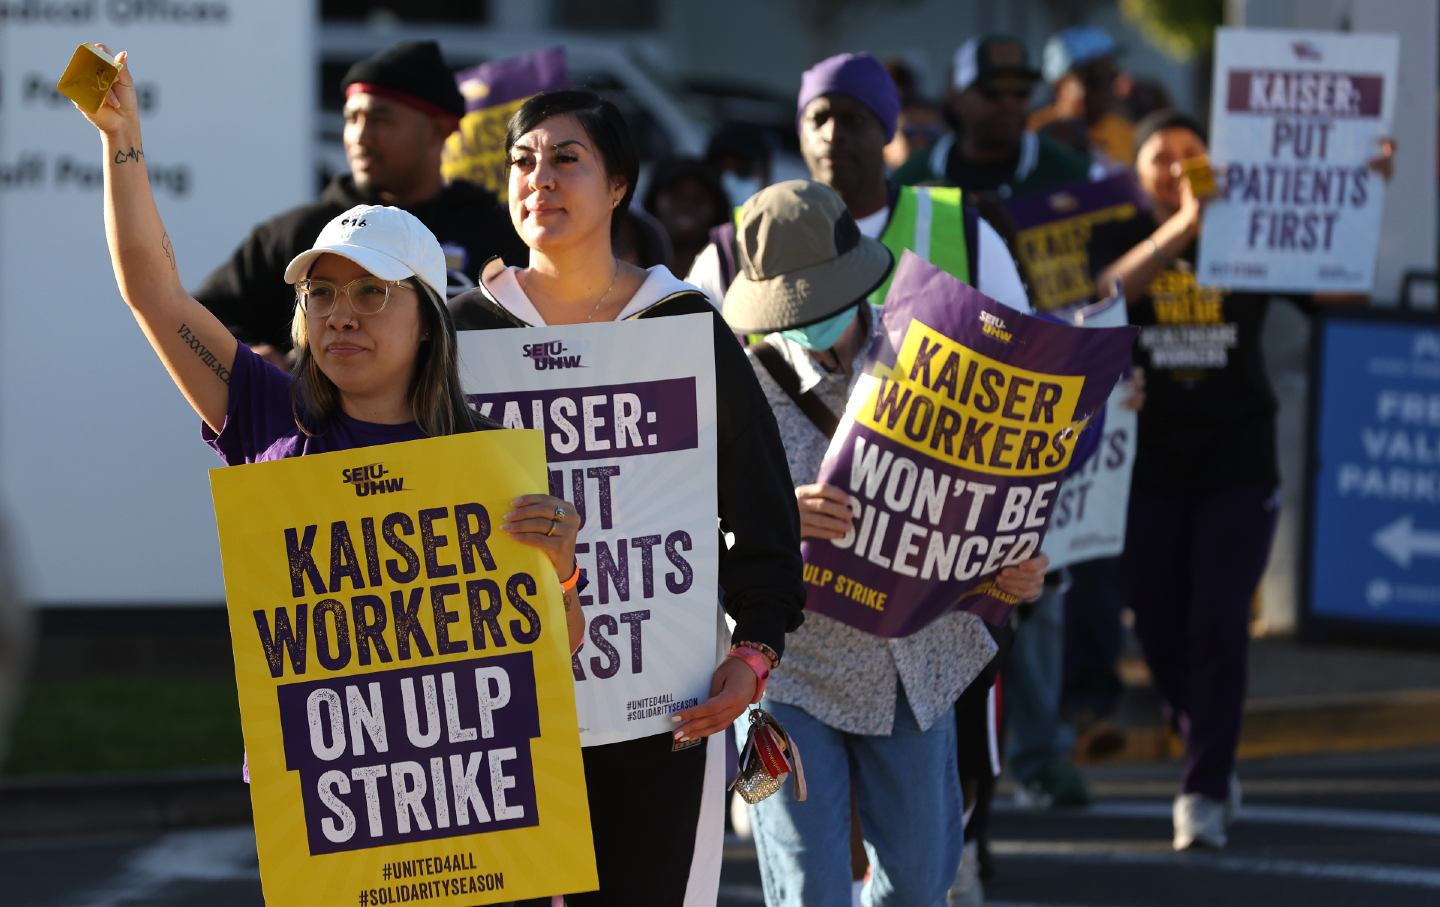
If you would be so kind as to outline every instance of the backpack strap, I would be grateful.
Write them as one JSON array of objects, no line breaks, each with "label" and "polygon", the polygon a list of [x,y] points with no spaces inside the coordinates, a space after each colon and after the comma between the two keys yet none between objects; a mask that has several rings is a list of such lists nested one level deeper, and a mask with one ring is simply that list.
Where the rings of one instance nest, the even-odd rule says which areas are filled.
[{"label": "backpack strap", "polygon": [[750,345],[748,349],[765,368],[778,385],[826,438],[833,438],[840,420],[813,390],[801,393],[799,376],[777,348],[764,340]]}]

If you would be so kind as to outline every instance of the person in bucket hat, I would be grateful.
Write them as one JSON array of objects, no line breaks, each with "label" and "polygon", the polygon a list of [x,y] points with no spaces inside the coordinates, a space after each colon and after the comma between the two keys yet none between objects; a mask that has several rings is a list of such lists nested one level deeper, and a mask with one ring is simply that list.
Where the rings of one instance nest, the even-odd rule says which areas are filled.
[{"label": "person in bucket hat", "polygon": [[883,282],[893,266],[893,255],[880,241],[863,236],[838,193],[816,182],[792,179],[757,193],[742,207],[738,229],[740,270],[725,296],[725,315],[732,328],[749,333],[781,332],[809,350],[828,351],[845,327],[855,305]]},{"label": "person in bucket hat", "polygon": [[[767,902],[774,907],[851,902],[850,824],[852,783],[871,864],[869,905],[937,904],[944,900],[961,858],[963,807],[956,761],[955,699],[991,658],[995,645],[981,622],[969,614],[949,613],[911,636],[885,640],[814,612],[788,639],[785,669],[773,675],[760,704],[780,720],[803,755],[810,796],[797,803],[793,785],[749,808]],[[744,204],[737,224],[738,272],[725,296],[724,317],[736,332],[767,334],[747,352],[779,427],[795,488],[803,537],[837,539],[849,531],[852,517],[845,491],[813,482],[873,331],[868,294],[889,276],[894,258],[881,242],[863,235],[839,194],[821,183],[797,180],[769,186]],[[1039,594],[1047,562],[1042,556],[1008,569],[998,577],[1003,589],[1025,600]]]}]

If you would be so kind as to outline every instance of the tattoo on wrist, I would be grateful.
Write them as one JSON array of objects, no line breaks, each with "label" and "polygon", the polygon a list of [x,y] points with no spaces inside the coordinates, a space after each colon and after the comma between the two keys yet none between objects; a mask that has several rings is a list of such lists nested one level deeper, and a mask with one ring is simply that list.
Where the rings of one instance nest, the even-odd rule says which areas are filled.
[{"label": "tattoo on wrist", "polygon": [[142,161],[144,157],[143,149],[136,146],[132,146],[127,150],[117,151],[113,158],[113,163],[117,165]]},{"label": "tattoo on wrist", "polygon": [[193,333],[187,323],[182,323],[177,333],[187,344],[192,351],[219,377],[222,382],[228,385],[230,381],[230,371],[222,365],[214,354]]},{"label": "tattoo on wrist", "polygon": [[174,256],[172,244],[168,236],[168,231],[162,235],[162,250],[166,257],[173,271],[178,272],[177,264]]}]

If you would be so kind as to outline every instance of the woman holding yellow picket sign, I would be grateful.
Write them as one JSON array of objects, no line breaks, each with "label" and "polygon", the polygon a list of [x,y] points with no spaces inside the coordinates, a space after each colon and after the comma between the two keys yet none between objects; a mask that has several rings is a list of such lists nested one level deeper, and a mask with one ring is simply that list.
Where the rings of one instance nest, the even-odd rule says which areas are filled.
[{"label": "woman holding yellow picket sign", "polygon": [[[84,113],[101,134],[104,160],[106,237],[119,290],[168,372],[202,421],[202,436],[229,465],[259,462],[496,427],[471,410],[462,395],[457,370],[455,329],[443,301],[446,278],[445,256],[436,238],[412,215],[392,207],[357,206],[329,222],[310,249],[292,260],[284,275],[296,288],[297,305],[292,330],[298,357],[293,374],[282,372],[235,339],[181,284],[171,243],[158,212],[147,174],[135,89],[125,52],[119,53],[120,74],[96,113]],[[501,527],[516,541],[543,550],[563,584],[571,650],[578,647],[583,629],[575,587],[580,577],[573,550],[580,522],[573,506],[548,494],[518,497]]]}]

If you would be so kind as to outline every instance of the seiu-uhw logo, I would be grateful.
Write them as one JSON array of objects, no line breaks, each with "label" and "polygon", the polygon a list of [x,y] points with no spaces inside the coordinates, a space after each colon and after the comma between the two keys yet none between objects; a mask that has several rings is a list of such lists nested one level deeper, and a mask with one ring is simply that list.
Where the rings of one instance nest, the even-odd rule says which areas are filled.
[{"label": "seiu-uhw logo", "polygon": [[577,354],[566,355],[567,349],[560,340],[541,343],[527,344],[522,347],[522,354],[531,360],[536,370],[547,370],[582,367],[581,356]]},{"label": "seiu-uhw logo", "polygon": [[403,477],[390,476],[388,469],[380,462],[369,465],[342,470],[342,482],[352,486],[357,496],[366,496],[404,491],[405,490]]},{"label": "seiu-uhw logo", "polygon": [[1012,342],[1013,336],[1004,320],[989,312],[981,311],[979,315],[982,332],[999,340],[1006,343]]}]

